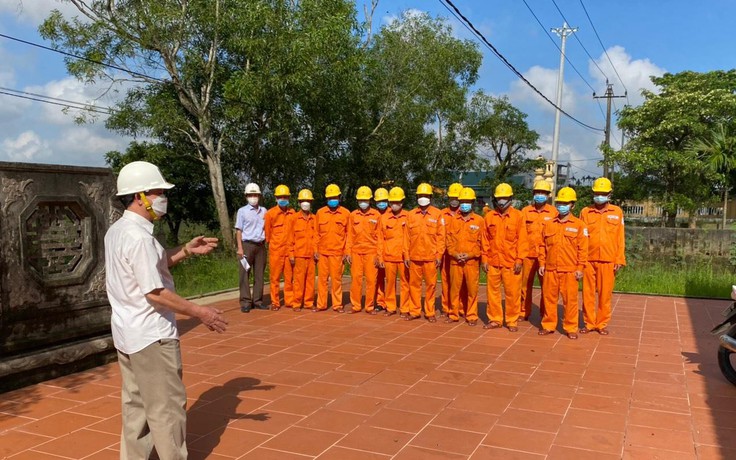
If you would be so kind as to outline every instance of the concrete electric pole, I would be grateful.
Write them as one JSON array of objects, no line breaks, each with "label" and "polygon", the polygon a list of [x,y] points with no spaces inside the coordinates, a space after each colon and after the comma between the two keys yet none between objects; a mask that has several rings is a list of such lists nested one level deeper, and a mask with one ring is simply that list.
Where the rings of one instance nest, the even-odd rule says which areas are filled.
[{"label": "concrete electric pole", "polygon": [[[605,129],[605,145],[610,148],[611,115],[611,106],[613,98],[625,98],[626,94],[622,96],[615,96],[612,89],[613,85],[607,82],[607,88],[605,94],[602,96],[596,96],[594,92],[593,97],[597,99],[607,98],[606,126]],[[609,170],[609,163],[604,154],[604,165],[603,176],[613,181],[613,172],[611,167]],[[622,148],[623,146],[623,136],[622,138]]]},{"label": "concrete electric pole", "polygon": [[551,158],[554,175],[552,187],[552,197],[556,195],[558,172],[557,163],[559,147],[559,136],[562,96],[563,90],[563,82],[565,55],[566,37],[577,31],[578,27],[570,28],[565,21],[562,28],[553,28],[550,30],[561,37],[561,52],[557,88],[557,92],[554,133],[553,135],[552,158]]}]

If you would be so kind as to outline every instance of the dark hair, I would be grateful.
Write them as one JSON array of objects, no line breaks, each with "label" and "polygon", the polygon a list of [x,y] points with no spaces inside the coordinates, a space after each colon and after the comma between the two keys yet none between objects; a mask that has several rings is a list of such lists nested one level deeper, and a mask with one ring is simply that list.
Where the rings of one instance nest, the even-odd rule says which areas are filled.
[{"label": "dark hair", "polygon": [[127,209],[135,200],[135,195],[137,194],[126,194],[128,195],[123,195],[118,197],[124,208]]}]

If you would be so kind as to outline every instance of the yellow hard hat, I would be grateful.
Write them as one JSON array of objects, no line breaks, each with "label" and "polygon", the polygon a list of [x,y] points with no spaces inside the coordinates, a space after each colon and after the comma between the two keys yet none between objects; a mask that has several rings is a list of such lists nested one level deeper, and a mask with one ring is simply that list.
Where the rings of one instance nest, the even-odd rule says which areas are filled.
[{"label": "yellow hard hat", "polygon": [[389,192],[389,198],[388,196],[389,201],[401,201],[405,199],[405,194],[402,188],[398,187],[393,187]]},{"label": "yellow hard hat", "polygon": [[541,191],[552,192],[552,188],[550,183],[548,181],[544,180],[540,180],[536,182],[535,182],[533,186],[533,191]]},{"label": "yellow hard hat", "polygon": [[299,191],[298,196],[298,201],[312,201],[313,197],[312,192],[308,189],[303,189]]},{"label": "yellow hard hat", "polygon": [[358,188],[356,195],[356,199],[361,200],[370,200],[372,197],[372,192],[370,188],[366,186],[362,186]]},{"label": "yellow hard hat", "polygon": [[421,183],[417,188],[416,194],[419,195],[432,195],[433,191],[431,185],[427,183]]},{"label": "yellow hard hat", "polygon": [[325,197],[328,198],[336,197],[340,195],[341,193],[340,189],[337,185],[333,184],[329,184],[326,188],[325,193]]},{"label": "yellow hard hat", "polygon": [[459,200],[463,201],[466,200],[473,200],[473,202],[476,198],[476,194],[475,191],[471,188],[467,187],[463,187],[459,194]]},{"label": "yellow hard hat", "polygon": [[454,183],[450,185],[448,189],[447,196],[451,198],[458,198],[463,188],[462,184],[458,183]]},{"label": "yellow hard hat", "polygon": [[512,188],[509,184],[505,183],[501,183],[495,188],[494,195],[495,198],[505,198],[513,196],[513,192]]},{"label": "yellow hard hat", "polygon": [[563,187],[558,191],[556,201],[565,202],[576,202],[577,198],[575,190],[570,187]]},{"label": "yellow hard hat", "polygon": [[282,184],[277,186],[273,195],[277,197],[282,196],[290,196],[290,191],[288,187],[287,186]]},{"label": "yellow hard hat", "polygon": [[612,185],[610,180],[604,177],[600,177],[594,181],[593,188],[592,186],[592,191],[598,193],[610,193],[612,190]]},{"label": "yellow hard hat", "polygon": [[374,199],[375,201],[379,201],[388,200],[389,198],[389,191],[384,188],[378,188],[377,190],[376,188],[374,195]]}]

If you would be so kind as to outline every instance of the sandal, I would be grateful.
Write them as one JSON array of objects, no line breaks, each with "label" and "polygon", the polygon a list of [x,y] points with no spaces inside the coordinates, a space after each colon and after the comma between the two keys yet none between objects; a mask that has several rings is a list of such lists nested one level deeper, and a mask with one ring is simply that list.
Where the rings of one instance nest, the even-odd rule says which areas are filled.
[{"label": "sandal", "polygon": [[416,320],[421,318],[421,314],[420,316],[412,316],[407,314],[404,319],[406,321],[411,321]]},{"label": "sandal", "polygon": [[609,332],[606,327],[599,329],[596,331],[601,335],[609,335]]},{"label": "sandal", "polygon": [[554,331],[544,329],[540,329],[538,333],[538,335],[542,336],[549,335],[554,333]]},{"label": "sandal", "polygon": [[378,310],[374,310],[376,309],[370,311],[366,310],[366,314],[367,313],[371,315],[376,315],[378,314]]},{"label": "sandal", "polygon": [[436,323],[437,321],[436,317],[432,316],[430,317],[428,317],[427,320],[429,323]]},{"label": "sandal", "polygon": [[347,312],[348,314],[352,314],[359,313],[362,311],[360,310],[352,310],[352,309]]},{"label": "sandal", "polygon": [[281,307],[280,306],[278,307],[271,307],[271,311],[279,311]]},{"label": "sandal", "polygon": [[518,327],[514,326],[509,326],[508,328],[509,332],[518,332]]},{"label": "sandal", "polygon": [[450,323],[456,323],[460,320],[449,318],[451,317],[447,317],[444,321],[444,322],[449,324]]},{"label": "sandal", "polygon": [[501,324],[497,322],[493,321],[486,324],[483,327],[483,329],[493,329],[500,328],[501,326]]},{"label": "sandal", "polygon": [[302,307],[296,307],[292,309],[294,310],[292,311],[296,312],[300,312],[302,309]]},{"label": "sandal", "polygon": [[580,328],[578,332],[581,334],[587,334],[593,330],[586,328],[588,327]]},{"label": "sandal", "polygon": [[404,319],[408,317],[409,316],[408,313],[403,313],[403,312],[399,314],[400,318],[404,318]]},{"label": "sandal", "polygon": [[339,313],[344,313],[345,311],[344,307],[339,307],[341,308],[333,308],[333,311]]},{"label": "sandal", "polygon": [[576,340],[578,339],[578,335],[575,333],[567,333],[567,337],[572,340]]},{"label": "sandal", "polygon": [[468,326],[475,326],[477,324],[477,320],[471,320],[467,321]]},{"label": "sandal", "polygon": [[398,313],[395,311],[391,311],[387,310],[383,313],[383,316],[389,317],[388,316],[396,315]]}]

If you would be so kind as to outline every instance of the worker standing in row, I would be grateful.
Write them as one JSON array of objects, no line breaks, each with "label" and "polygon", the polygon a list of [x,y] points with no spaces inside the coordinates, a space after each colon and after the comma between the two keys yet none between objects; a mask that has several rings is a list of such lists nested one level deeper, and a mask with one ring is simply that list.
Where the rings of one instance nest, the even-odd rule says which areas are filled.
[{"label": "worker standing in row", "polygon": [[[375,287],[375,309],[370,313],[375,314],[380,311],[385,311],[386,307],[385,294],[385,280],[386,276],[384,267],[383,269],[378,262],[378,255],[376,254],[377,279]],[[389,212],[389,192],[384,188],[377,188],[374,193],[374,199],[379,216],[379,227],[381,217]],[[378,251],[378,243],[377,245],[377,253]]]},{"label": "worker standing in row", "polygon": [[[386,277],[385,294],[386,310],[384,316],[391,316],[397,314],[397,307],[403,317],[409,314],[409,270],[405,263],[409,258],[409,244],[407,224],[408,213],[402,209],[405,196],[403,189],[394,186],[389,192],[389,201],[390,211],[383,214],[380,218],[378,240],[378,261],[379,267],[384,269]],[[396,285],[397,275],[400,282],[400,304],[397,304]]]},{"label": "worker standing in row", "polygon": [[377,258],[378,226],[380,215],[378,211],[370,207],[370,201],[373,196],[370,188],[362,185],[357,191],[356,197],[359,208],[351,213],[349,218],[346,247],[347,261],[350,266],[351,278],[350,298],[351,308],[347,313],[356,313],[362,311],[362,287],[364,277],[366,282],[365,297],[365,309],[367,313],[373,313],[375,301],[375,288],[377,280]]},{"label": "worker standing in row", "polygon": [[292,306],[294,311],[300,311],[304,309],[314,309],[315,279],[315,255],[317,253],[316,218],[311,211],[313,200],[313,193],[307,189],[301,189],[298,194],[300,210],[291,216],[291,239],[289,259],[293,269],[293,295]]},{"label": "worker standing in row", "polygon": [[268,252],[270,285],[271,309],[277,311],[281,308],[280,293],[280,279],[283,273],[284,283],[284,305],[291,306],[293,293],[292,281],[293,277],[292,266],[289,259],[290,248],[291,220],[294,210],[289,206],[290,190],[286,185],[278,185],[275,190],[275,197],[278,204],[266,212],[264,226]]},{"label": "worker standing in row", "polygon": [[338,186],[334,184],[329,184],[326,189],[325,197],[327,201],[327,205],[319,209],[316,216],[317,240],[317,252],[314,256],[317,260],[318,280],[318,296],[315,311],[325,311],[328,307],[328,293],[331,294],[332,304],[332,310],[339,312],[344,312],[342,297],[342,277],[344,266],[347,256],[345,250],[350,213],[347,209],[340,205],[341,192]]},{"label": "worker standing in row", "polygon": [[[450,277],[452,257],[446,249],[443,259],[441,269],[441,307],[440,316],[448,316],[452,308],[450,290]],[[459,196],[464,187],[459,183],[453,183],[448,187],[447,194],[449,202],[447,207],[443,209],[441,214],[444,221],[448,223],[459,213],[460,201]]]}]

